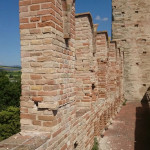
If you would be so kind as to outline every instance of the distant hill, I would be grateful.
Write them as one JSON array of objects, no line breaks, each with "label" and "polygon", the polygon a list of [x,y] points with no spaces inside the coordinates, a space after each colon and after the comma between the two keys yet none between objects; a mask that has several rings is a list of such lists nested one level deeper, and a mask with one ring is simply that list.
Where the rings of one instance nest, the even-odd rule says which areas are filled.
[{"label": "distant hill", "polygon": [[4,70],[7,71],[21,71],[21,66],[17,65],[13,66],[4,66],[0,65],[0,71]]}]

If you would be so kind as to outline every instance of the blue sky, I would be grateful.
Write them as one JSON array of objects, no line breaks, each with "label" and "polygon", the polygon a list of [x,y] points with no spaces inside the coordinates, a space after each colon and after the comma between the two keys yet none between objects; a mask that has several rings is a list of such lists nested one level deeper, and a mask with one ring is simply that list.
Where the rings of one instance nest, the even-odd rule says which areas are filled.
[{"label": "blue sky", "polygon": [[110,37],[111,35],[111,19],[112,15],[111,10],[112,10],[111,5],[111,0],[76,0],[76,13],[90,12],[92,15],[93,19],[93,23],[99,24],[98,30],[101,31],[107,30]]},{"label": "blue sky", "polygon": [[[19,0],[1,0],[0,9],[0,19],[1,17],[0,26],[0,65],[20,65],[20,44],[19,25],[19,10],[18,6]],[[111,0],[76,0],[76,13],[90,12],[92,14],[93,18],[93,22],[99,24],[99,26],[98,30],[101,31],[107,30],[110,37],[111,33]]]}]

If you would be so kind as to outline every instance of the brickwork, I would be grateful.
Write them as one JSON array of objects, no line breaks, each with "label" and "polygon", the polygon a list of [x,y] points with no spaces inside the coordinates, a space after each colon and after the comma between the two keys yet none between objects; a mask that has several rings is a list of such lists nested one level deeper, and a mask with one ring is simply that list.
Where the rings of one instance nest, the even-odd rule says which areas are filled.
[{"label": "brickwork", "polygon": [[[0,143],[0,147],[5,148],[10,147],[16,149],[20,148],[42,150],[71,150],[75,149],[80,150],[91,150],[95,136],[100,137],[108,126],[110,122],[119,110],[120,107],[123,100],[122,87],[122,61],[123,55],[118,49],[115,42],[109,42],[107,32],[97,32],[97,25],[93,25],[91,14],[87,13],[79,14],[75,15],[75,6],[74,1],[64,0],[20,0],[20,24],[21,46],[22,74],[21,118],[21,134],[11,137],[7,140]],[[17,139],[26,138],[26,142],[20,141],[18,144]]]},{"label": "brickwork", "polygon": [[142,100],[142,99],[150,85],[150,69],[149,65],[150,61],[150,27],[149,29],[150,23],[150,5],[149,0],[141,0],[137,1],[133,0],[113,0],[112,3],[113,13],[112,34],[113,39],[117,41],[118,49],[119,47],[121,51],[124,51],[124,89],[125,99],[130,100]]},{"label": "brickwork", "polygon": [[[67,105],[72,105],[75,100],[75,81],[74,77],[75,51],[75,15],[74,11],[75,11],[73,2],[70,7],[72,7],[69,19],[71,25],[69,34],[70,36],[70,40],[65,42],[64,36],[68,33],[64,33],[63,28],[66,28],[66,24],[64,20],[64,13],[63,8],[66,2],[56,1],[52,0],[44,1],[46,0],[36,1],[27,1],[23,0],[25,1],[20,1],[20,20],[24,19],[28,19],[28,23],[20,23],[21,46],[22,64],[22,86],[21,109],[21,130],[27,130],[48,131],[54,126],[60,124],[62,114],[55,115],[54,110],[57,113],[58,108]],[[22,8],[27,8],[28,12],[22,12]],[[34,18],[40,18],[38,19],[32,19]],[[74,108],[71,109],[74,110]]]},{"label": "brickwork", "polygon": [[96,80],[95,68],[92,67],[94,67],[93,62],[94,64],[94,59],[93,55],[94,49],[93,45],[94,39],[94,30],[93,25],[91,21],[92,19],[90,14],[88,13],[86,14],[80,14],[76,15],[76,69],[76,81],[77,89],[76,102],[79,109],[84,109],[89,110],[91,107],[92,101],[96,100],[96,97],[95,98],[92,96],[96,96]]}]

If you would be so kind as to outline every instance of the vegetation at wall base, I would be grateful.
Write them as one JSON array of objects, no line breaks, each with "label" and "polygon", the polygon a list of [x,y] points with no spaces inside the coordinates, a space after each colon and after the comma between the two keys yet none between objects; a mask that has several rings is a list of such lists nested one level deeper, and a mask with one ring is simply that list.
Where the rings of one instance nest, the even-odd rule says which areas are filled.
[{"label": "vegetation at wall base", "polygon": [[18,133],[20,130],[20,116],[19,118],[20,111],[18,107],[11,106],[7,108],[7,109],[0,112],[0,141],[5,139],[13,135],[14,134]]},{"label": "vegetation at wall base", "polygon": [[96,137],[95,139],[94,137],[94,144],[92,150],[99,150],[99,144]]},{"label": "vegetation at wall base", "polygon": [[122,105],[125,106],[127,101],[126,99],[125,99]]},{"label": "vegetation at wall base", "polygon": [[16,73],[12,72],[0,71],[0,141],[5,139],[19,132],[20,130],[20,108],[19,110],[20,103],[21,85],[21,76],[20,78],[21,72]]}]

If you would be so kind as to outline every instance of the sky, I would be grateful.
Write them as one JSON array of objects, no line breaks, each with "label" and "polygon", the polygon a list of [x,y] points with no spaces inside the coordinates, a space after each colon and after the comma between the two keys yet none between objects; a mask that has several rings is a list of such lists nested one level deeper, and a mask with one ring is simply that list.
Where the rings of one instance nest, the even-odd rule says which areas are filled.
[{"label": "sky", "polygon": [[[0,9],[0,19],[1,17],[0,24],[0,65],[12,66],[13,65],[20,65],[20,44],[19,25],[19,0],[1,0]],[[76,13],[80,13],[89,12],[92,14],[93,19],[93,23],[99,24],[98,30],[101,31],[107,30],[108,31],[108,35],[111,36],[111,0],[76,0]]]}]

